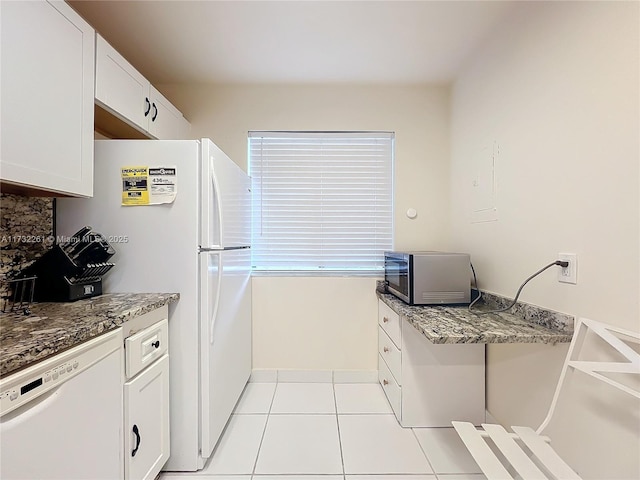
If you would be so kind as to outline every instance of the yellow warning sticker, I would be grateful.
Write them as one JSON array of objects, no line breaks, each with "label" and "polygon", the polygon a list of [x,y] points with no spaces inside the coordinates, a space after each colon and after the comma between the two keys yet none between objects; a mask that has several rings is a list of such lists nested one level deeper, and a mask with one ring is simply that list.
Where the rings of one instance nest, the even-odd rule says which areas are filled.
[{"label": "yellow warning sticker", "polygon": [[122,205],[128,206],[137,205],[149,205],[149,179],[148,177],[149,167],[130,166],[121,168],[122,184]]}]

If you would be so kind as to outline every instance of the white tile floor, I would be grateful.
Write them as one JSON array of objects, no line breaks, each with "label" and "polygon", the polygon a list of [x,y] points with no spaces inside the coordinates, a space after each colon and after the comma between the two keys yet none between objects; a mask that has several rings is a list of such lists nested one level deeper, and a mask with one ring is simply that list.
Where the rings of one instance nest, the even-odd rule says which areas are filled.
[{"label": "white tile floor", "polygon": [[187,476],[197,480],[484,480],[485,478],[452,428],[401,428],[393,414],[380,386],[375,384],[283,383],[249,383],[246,388],[222,437],[205,469],[195,473],[162,473],[160,480],[184,480]]}]

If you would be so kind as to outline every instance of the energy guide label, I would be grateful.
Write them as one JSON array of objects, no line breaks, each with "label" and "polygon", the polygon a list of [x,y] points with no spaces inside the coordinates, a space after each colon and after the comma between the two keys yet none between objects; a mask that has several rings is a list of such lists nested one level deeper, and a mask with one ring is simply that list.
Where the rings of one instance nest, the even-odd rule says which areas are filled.
[{"label": "energy guide label", "polygon": [[177,194],[177,174],[176,167],[156,166],[131,166],[121,168],[122,184],[122,205],[128,206],[141,205],[154,205],[170,203],[174,201]]},{"label": "energy guide label", "polygon": [[148,176],[148,167],[125,167],[121,169],[122,183],[122,205],[149,205]]},{"label": "energy guide label", "polygon": [[158,168],[154,167],[149,169],[150,197],[150,203],[154,204],[169,203],[173,202],[177,193],[177,183],[176,168],[172,167],[171,168],[163,167]]}]

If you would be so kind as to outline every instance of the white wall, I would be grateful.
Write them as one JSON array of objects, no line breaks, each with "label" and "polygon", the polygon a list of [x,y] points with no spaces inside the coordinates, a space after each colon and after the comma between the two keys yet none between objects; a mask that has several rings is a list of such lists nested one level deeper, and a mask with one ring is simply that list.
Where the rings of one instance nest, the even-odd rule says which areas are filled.
[{"label": "white wall", "polygon": [[[555,267],[526,285],[521,298],[525,301],[575,315],[605,321],[636,331],[640,330],[639,233],[639,6],[638,2],[534,2],[523,5],[476,53],[456,81],[452,90],[451,199],[452,248],[470,252],[479,275],[480,287],[512,298],[523,279],[564,252],[578,253],[578,284],[570,285],[557,283]],[[586,384],[585,394],[575,401],[587,407],[581,413],[578,404],[564,412],[563,421],[574,424],[585,414],[592,429],[560,430],[553,433],[554,444],[586,478],[639,478],[640,408],[631,409],[625,399],[616,397],[600,402],[595,385]],[[567,346],[495,345],[488,348],[487,383],[488,410],[504,425],[538,425],[545,415]],[[473,183],[484,146],[499,145],[496,167],[496,202],[498,221],[472,224],[474,203]],[[588,451],[580,450],[598,435],[603,442]],[[627,412],[627,420],[612,419],[611,412]]]},{"label": "white wall", "polygon": [[[394,131],[396,135],[395,166],[395,246],[400,249],[443,248],[448,244],[449,190],[449,87],[378,87],[358,85],[326,86],[161,85],[161,90],[182,112],[192,125],[192,138],[210,137],[232,158],[245,169],[247,160],[247,132],[251,130],[371,130]],[[377,366],[377,310],[374,279],[368,278],[253,277],[254,368],[376,370]],[[418,210],[417,219],[409,220],[404,214],[409,207]]]}]

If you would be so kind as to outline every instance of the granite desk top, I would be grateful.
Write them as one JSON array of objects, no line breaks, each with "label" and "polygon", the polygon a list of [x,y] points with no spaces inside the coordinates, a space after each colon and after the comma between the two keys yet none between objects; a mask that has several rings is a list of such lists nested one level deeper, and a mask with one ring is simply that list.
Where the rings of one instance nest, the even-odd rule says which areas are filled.
[{"label": "granite desk top", "polygon": [[[377,290],[378,297],[403,319],[407,321],[430,341],[435,344],[486,343],[542,343],[553,344],[570,342],[573,334],[573,317],[568,315],[543,309],[525,304],[515,309],[515,313],[505,313],[481,314],[468,310],[468,306],[410,306],[394,296]],[[500,308],[500,301],[488,294],[483,293],[483,297],[488,297],[487,302],[477,307],[479,312]]]},{"label": "granite desk top", "polygon": [[170,303],[178,301],[180,295],[176,293],[118,293],[102,295],[74,302],[55,303],[51,302],[35,303],[30,306],[31,313],[28,317],[18,313],[0,313],[0,376],[4,376],[38,361],[72,347],[115,328],[132,319]]}]

